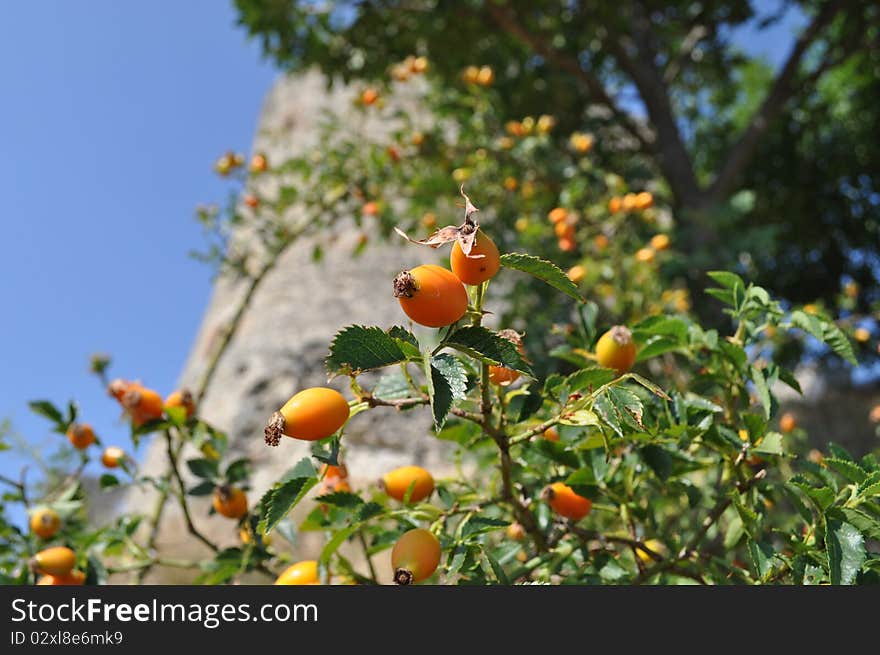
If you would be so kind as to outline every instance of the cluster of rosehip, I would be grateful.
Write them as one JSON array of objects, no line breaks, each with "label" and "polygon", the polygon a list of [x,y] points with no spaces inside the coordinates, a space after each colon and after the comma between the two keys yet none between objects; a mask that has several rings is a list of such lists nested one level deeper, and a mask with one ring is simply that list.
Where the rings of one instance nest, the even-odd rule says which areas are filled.
[{"label": "cluster of rosehip", "polygon": [[[500,255],[492,239],[469,220],[458,231],[450,257],[450,270],[437,265],[422,265],[402,272],[394,279],[394,292],[404,313],[415,323],[434,328],[449,326],[461,320],[468,311],[468,295],[464,285],[480,285],[491,279],[500,268]],[[278,446],[283,435],[309,441],[324,439],[337,432],[349,419],[350,405],[338,391],[324,387],[315,387],[298,392],[270,417],[264,430],[267,445]],[[391,562],[395,583],[409,584],[429,578],[439,565],[441,550],[437,537],[428,530],[414,529],[405,533],[392,548]],[[599,364],[622,374],[631,368],[636,358],[636,347],[628,328],[616,325],[601,336],[596,345],[596,359]],[[409,465],[386,474],[382,482],[389,496],[403,501],[407,492],[411,501],[424,500],[434,491],[434,480],[427,470]],[[547,487],[541,495],[557,514],[575,521],[582,519],[590,512],[593,503],[560,481]],[[316,560],[306,560],[292,565],[277,579],[276,584],[317,584],[319,572]],[[349,491],[345,467],[325,467],[322,492]],[[491,366],[489,370],[490,382],[500,386],[510,385],[520,377],[517,371],[501,366]],[[519,334],[512,330],[502,330],[499,335],[511,341],[524,357],[523,345]],[[549,429],[543,436],[550,440],[560,439],[555,430]],[[513,534],[523,529],[511,526]],[[465,253],[462,240],[470,250]],[[432,243],[430,238],[421,243]]]}]

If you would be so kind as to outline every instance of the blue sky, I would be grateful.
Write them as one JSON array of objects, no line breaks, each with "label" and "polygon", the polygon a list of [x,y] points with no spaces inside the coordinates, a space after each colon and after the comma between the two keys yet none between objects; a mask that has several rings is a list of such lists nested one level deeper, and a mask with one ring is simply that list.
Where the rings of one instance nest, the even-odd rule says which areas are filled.
[{"label": "blue sky", "polygon": [[[88,356],[97,350],[112,354],[115,362],[110,374],[138,378],[165,394],[173,389],[210,295],[211,271],[186,254],[204,242],[192,211],[199,202],[226,199],[227,187],[210,169],[215,158],[227,148],[248,151],[264,96],[277,73],[236,25],[231,0],[153,0],[149,2],[94,0],[86,2],[52,1],[5,3],[0,28],[0,83],[4,92],[0,110],[0,176],[2,192],[0,278],[0,416],[12,419],[15,431],[40,452],[54,451],[61,437],[48,432],[46,422],[28,411],[26,401],[43,397],[61,404],[74,397],[80,406],[82,420],[92,423],[105,443],[127,444],[127,431],[116,408],[87,369]],[[756,41],[749,33],[736,39],[776,62],[788,51],[795,16]],[[10,452],[0,453],[0,473],[16,477],[22,460]]]},{"label": "blue sky", "polygon": [[[16,432],[43,451],[54,449],[59,436],[47,433],[47,423],[27,410],[28,399],[45,398],[61,403],[75,397],[85,420],[92,423],[105,442],[126,443],[116,408],[86,369],[90,352],[105,351],[115,356],[115,374],[140,378],[164,393],[172,391],[210,295],[211,270],[187,255],[204,242],[192,210],[200,201],[225,200],[228,187],[211,172],[214,159],[227,147],[248,152],[263,99],[277,73],[237,25],[232,2],[212,0],[91,1],[84,2],[55,1],[4,3],[0,32],[0,186],[2,190],[0,278],[0,418],[11,418]],[[16,476],[20,462],[8,452],[0,453],[0,473]]]}]

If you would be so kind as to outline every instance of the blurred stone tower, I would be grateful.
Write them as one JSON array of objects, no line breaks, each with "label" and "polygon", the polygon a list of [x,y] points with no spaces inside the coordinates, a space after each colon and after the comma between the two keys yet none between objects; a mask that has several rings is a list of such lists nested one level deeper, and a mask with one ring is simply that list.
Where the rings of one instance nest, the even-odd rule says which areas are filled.
[{"label": "blurred stone tower", "polygon": [[[309,451],[307,443],[285,438],[277,449],[265,447],[262,429],[268,416],[300,388],[328,384],[323,362],[334,332],[350,324],[394,325],[404,321],[391,292],[391,280],[399,271],[439,256],[430,250],[377,242],[370,245],[359,257],[352,257],[358,235],[346,234],[325,249],[321,261],[312,261],[313,239],[304,239],[292,245],[259,287],[224,357],[220,362],[199,413],[206,419],[229,434],[232,458],[248,455],[255,463],[249,499],[254,503],[271,484]],[[355,489],[373,481],[390,468],[413,462],[439,470],[449,460],[442,442],[428,436],[431,422],[427,412],[414,411],[402,416],[388,407],[355,416],[345,433],[346,462]],[[267,96],[253,150],[267,152],[270,163],[282,161],[315,145],[318,124],[331,110],[345,117],[355,91],[341,85],[329,91],[321,74],[311,73],[280,78]],[[220,278],[180,379],[181,386],[194,387],[200,380],[216,340],[230,320],[245,289],[245,285]],[[157,544],[160,552],[197,555],[208,554],[188,533],[176,504],[169,501]],[[239,544],[238,535],[229,519],[206,516],[210,499],[198,498],[192,500],[195,523],[223,546]],[[157,440],[147,455],[143,471],[155,474],[164,471],[165,445]],[[316,555],[321,546],[319,535],[304,534],[297,545],[297,555]],[[388,127],[352,112],[351,122],[366,133],[381,133]],[[147,512],[152,505],[152,493],[134,492],[129,501],[138,511]],[[157,568],[149,581],[181,581],[189,576]],[[401,95],[393,99],[394,105],[417,112],[414,96]]]}]

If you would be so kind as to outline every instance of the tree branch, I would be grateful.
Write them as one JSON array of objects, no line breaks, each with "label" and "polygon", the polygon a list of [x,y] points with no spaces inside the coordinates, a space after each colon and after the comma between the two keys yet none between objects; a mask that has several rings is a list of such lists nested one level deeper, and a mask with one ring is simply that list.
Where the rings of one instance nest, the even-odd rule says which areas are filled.
[{"label": "tree branch", "polygon": [[633,29],[637,42],[625,35],[610,34],[603,42],[622,70],[631,78],[641,97],[656,133],[656,139],[653,148],[659,166],[679,202],[687,206],[696,207],[701,205],[701,191],[694,172],[693,163],[681,135],[671,103],[667,85],[662,73],[656,64],[656,49],[653,44],[652,27],[647,17],[638,15],[632,18]]},{"label": "tree branch", "polygon": [[630,114],[620,108],[606,90],[604,84],[595,76],[584,69],[576,57],[550,47],[545,40],[527,30],[516,18],[515,14],[509,8],[493,3],[487,3],[487,9],[491,17],[499,27],[528,47],[532,51],[547,61],[572,74],[589,96],[598,104],[607,108],[615,118],[619,120],[621,125],[638,143],[641,151],[652,151],[654,138],[646,127],[637,122]]},{"label": "tree branch", "polygon": [[775,119],[779,116],[787,101],[796,90],[795,79],[802,60],[808,49],[841,10],[843,2],[835,0],[825,4],[796,41],[785,63],[773,83],[765,99],[751,117],[746,128],[728,154],[708,192],[708,197],[713,200],[719,200],[730,194],[735,188],[744,170],[753,157],[763,137]]}]

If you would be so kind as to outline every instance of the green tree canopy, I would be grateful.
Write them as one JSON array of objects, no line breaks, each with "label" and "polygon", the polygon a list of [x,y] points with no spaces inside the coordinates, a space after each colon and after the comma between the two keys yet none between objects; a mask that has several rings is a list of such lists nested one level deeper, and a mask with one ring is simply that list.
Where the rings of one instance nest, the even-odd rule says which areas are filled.
[{"label": "green tree canopy", "polygon": [[[763,3],[743,1],[636,2],[475,0],[451,3],[428,0],[311,3],[292,0],[236,0],[242,24],[261,41],[266,54],[291,71],[317,66],[331,77],[372,80],[386,79],[389,65],[414,53],[428,55],[438,84],[455,84],[466,65],[491,65],[496,72],[496,87],[511,116],[552,112],[559,122],[559,137],[585,127],[600,135],[596,154],[606,165],[631,177],[660,177],[679,218],[690,256],[682,265],[696,286],[705,286],[702,272],[711,266],[735,265],[787,298],[832,300],[848,276],[861,283],[860,309],[867,311],[878,299],[878,245],[880,241],[880,157],[872,145],[880,125],[880,6],[866,0]],[[804,23],[778,70],[734,45],[733,33],[744,26],[760,31],[782,20],[793,11]]]}]

